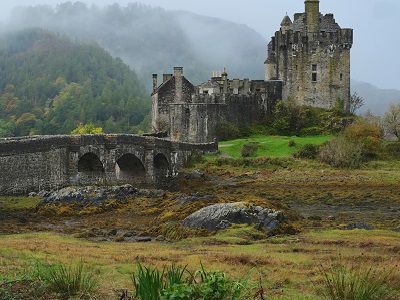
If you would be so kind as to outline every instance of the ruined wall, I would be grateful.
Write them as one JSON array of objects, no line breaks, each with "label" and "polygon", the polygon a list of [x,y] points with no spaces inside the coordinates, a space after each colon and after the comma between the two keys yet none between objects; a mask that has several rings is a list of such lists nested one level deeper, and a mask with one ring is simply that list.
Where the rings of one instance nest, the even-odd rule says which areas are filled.
[{"label": "ruined wall", "polygon": [[[125,183],[136,184],[140,186],[160,184],[177,174],[179,168],[185,164],[192,151],[209,152],[216,151],[218,147],[216,143],[206,144],[195,144],[175,143],[171,141],[149,137],[144,137],[132,135],[91,135],[89,136],[55,136],[7,139],[0,139],[0,194],[24,194],[35,191],[56,189],[70,185],[118,184]],[[87,155],[93,156],[98,160],[102,171],[95,171],[79,170],[79,166]],[[140,169],[128,170],[132,166],[119,160],[124,157],[132,157],[142,165],[144,173],[135,173]],[[118,177],[117,166],[119,162],[122,168],[129,172],[131,177],[127,178]]]}]

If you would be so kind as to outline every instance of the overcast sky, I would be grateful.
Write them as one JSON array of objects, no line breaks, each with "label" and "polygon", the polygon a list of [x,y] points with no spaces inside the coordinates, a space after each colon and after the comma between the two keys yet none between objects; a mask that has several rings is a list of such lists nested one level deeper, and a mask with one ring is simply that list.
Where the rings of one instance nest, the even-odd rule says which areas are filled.
[{"label": "overcast sky", "polygon": [[[352,53],[352,77],[357,80],[369,82],[383,88],[393,88],[400,89],[400,35],[398,30],[400,21],[400,0],[321,0],[321,13],[332,12],[340,26],[354,28],[355,42]],[[304,0],[170,0],[143,0],[138,2],[176,10],[185,10],[204,15],[217,17],[247,25],[265,36],[267,42],[279,25],[286,12],[292,17],[294,13],[304,11]],[[54,0],[0,0],[0,14],[4,19],[15,5],[55,4],[66,1]],[[98,5],[104,5],[117,2],[123,5],[135,1],[123,0],[84,0],[85,3],[94,3]]]}]

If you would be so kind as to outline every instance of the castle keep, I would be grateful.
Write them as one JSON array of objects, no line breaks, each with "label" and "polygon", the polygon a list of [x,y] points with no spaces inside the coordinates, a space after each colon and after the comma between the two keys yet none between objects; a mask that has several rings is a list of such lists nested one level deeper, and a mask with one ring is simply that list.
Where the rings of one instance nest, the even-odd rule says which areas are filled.
[{"label": "castle keep", "polygon": [[324,108],[328,109],[333,107],[338,100],[342,101],[345,109],[349,111],[350,97],[350,52],[353,42],[353,29],[342,29],[335,21],[333,14],[322,15],[319,11],[319,0],[305,0],[305,13],[295,13],[293,22],[287,15],[283,19],[280,30],[276,32],[268,46],[268,55],[265,65],[265,80],[279,79],[283,81],[283,98],[292,100],[299,105],[304,105]]},{"label": "castle keep", "polygon": [[347,112],[350,108],[350,52],[353,41],[353,30],[341,28],[335,21],[333,14],[322,15],[319,11],[319,0],[305,0],[305,13],[296,13],[293,22],[287,15],[283,19],[280,29],[270,41],[265,66],[265,76],[264,80],[229,79],[226,70],[222,72],[214,72],[212,78],[205,83],[195,86],[183,76],[183,68],[176,67],[173,74],[164,74],[161,85],[158,84],[158,76],[153,74],[152,113],[152,129],[154,133],[167,135],[171,140],[193,143],[203,143],[215,141],[218,127],[225,122],[231,123],[239,127],[254,123],[261,123],[269,118],[277,101],[282,100],[292,101],[297,104],[330,109],[339,101]]}]

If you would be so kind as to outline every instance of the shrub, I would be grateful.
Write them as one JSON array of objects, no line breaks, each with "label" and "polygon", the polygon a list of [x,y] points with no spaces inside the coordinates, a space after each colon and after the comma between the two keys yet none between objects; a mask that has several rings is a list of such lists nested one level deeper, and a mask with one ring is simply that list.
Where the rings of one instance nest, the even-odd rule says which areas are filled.
[{"label": "shrub", "polygon": [[325,130],[323,128],[316,126],[312,127],[309,127],[301,129],[300,134],[302,136],[310,136],[321,135],[325,133]]},{"label": "shrub", "polygon": [[328,164],[334,167],[341,168],[358,168],[366,160],[363,156],[363,148],[361,143],[357,141],[351,140],[342,135],[324,144],[321,148],[319,155],[319,159],[323,162]]},{"label": "shrub", "polygon": [[319,146],[311,144],[306,144],[297,151],[294,155],[294,157],[304,159],[313,159],[317,158],[319,150]]},{"label": "shrub", "polygon": [[290,140],[288,143],[288,146],[292,148],[295,147],[296,147],[297,144],[296,143],[294,140]]},{"label": "shrub", "polygon": [[393,142],[385,145],[383,149],[383,152],[386,157],[392,159],[400,159],[400,142]]},{"label": "shrub", "polygon": [[87,271],[82,262],[73,267],[67,267],[61,264],[60,265],[42,264],[37,264],[35,272],[35,277],[46,285],[50,291],[60,294],[66,297],[80,296],[94,292],[98,286],[98,282],[93,273]]},{"label": "shrub", "polygon": [[229,122],[221,122],[218,127],[217,130],[217,136],[220,141],[236,139],[241,137],[241,133],[238,127],[235,125]]},{"label": "shrub", "polygon": [[333,266],[326,269],[322,267],[321,271],[323,274],[323,283],[324,293],[327,299],[334,300],[385,300],[394,299],[392,293],[389,288],[386,287],[386,283],[391,273],[387,273],[372,269],[358,269],[354,267],[350,268],[341,265],[339,266]]},{"label": "shrub", "polygon": [[193,275],[187,271],[186,267],[182,267],[172,266],[162,271],[144,267],[139,264],[137,274],[133,274],[133,280],[136,292],[136,298],[144,300],[189,300],[196,299],[219,300],[225,300],[229,299],[236,300],[242,300],[249,299],[251,294],[251,287],[249,287],[249,275],[239,281],[234,281],[228,278],[225,273],[218,271],[207,272],[203,267]]},{"label": "shrub", "polygon": [[242,147],[241,152],[241,156],[244,157],[249,157],[254,156],[259,148],[259,143],[253,142],[249,142],[251,143],[244,144]]},{"label": "shrub", "polygon": [[143,266],[139,263],[137,267],[137,273],[132,275],[133,284],[135,289],[137,298],[143,300],[159,300],[160,298],[161,292],[164,288],[164,270],[160,271],[157,269]]}]

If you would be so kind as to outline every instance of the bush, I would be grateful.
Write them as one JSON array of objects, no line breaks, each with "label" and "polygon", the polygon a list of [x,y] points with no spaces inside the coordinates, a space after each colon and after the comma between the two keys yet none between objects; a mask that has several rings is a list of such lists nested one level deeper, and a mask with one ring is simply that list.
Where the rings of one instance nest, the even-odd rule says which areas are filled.
[{"label": "bush", "polygon": [[339,266],[333,266],[327,269],[322,268],[321,273],[323,273],[323,283],[324,293],[327,299],[334,300],[385,300],[394,299],[391,290],[385,286],[390,275],[390,273],[381,272],[377,270],[369,269],[358,269],[354,267],[350,268],[341,265]]},{"label": "bush", "polygon": [[229,122],[221,122],[218,127],[217,130],[217,137],[220,141],[236,139],[241,137],[241,133],[238,127],[235,125]]},{"label": "bush", "polygon": [[132,275],[133,284],[135,289],[137,298],[143,300],[160,300],[161,291],[165,288],[164,281],[164,270],[160,271],[157,269],[153,269],[148,267],[144,267],[139,263],[137,269],[138,267],[137,273]]},{"label": "bush", "polygon": [[244,157],[249,157],[254,156],[259,148],[259,143],[254,142],[250,142],[242,146],[241,152],[241,156]]},{"label": "bush", "polygon": [[239,281],[234,281],[228,278],[225,273],[218,271],[207,272],[203,267],[193,275],[185,268],[174,266],[161,270],[144,267],[139,264],[137,274],[132,275],[137,298],[143,300],[190,300],[194,299],[217,300],[242,300],[249,299],[251,292],[249,285],[249,275]]},{"label": "bush", "polygon": [[312,127],[310,127],[304,128],[300,130],[300,135],[303,136],[311,136],[322,135],[326,132],[325,131],[323,128],[316,126]]},{"label": "bush", "polygon": [[319,155],[319,159],[323,162],[328,164],[334,167],[341,168],[356,168],[360,167],[363,162],[365,162],[365,158],[363,156],[363,146],[360,142],[352,140],[342,135],[324,144],[321,148]]},{"label": "bush", "polygon": [[393,142],[385,145],[383,149],[383,152],[386,157],[386,158],[393,159],[400,159],[400,142]]},{"label": "bush", "polygon": [[35,277],[46,285],[50,291],[60,294],[66,297],[80,296],[89,294],[95,291],[98,285],[97,280],[93,273],[87,271],[82,262],[73,267],[67,267],[63,265],[37,264],[35,273]]},{"label": "bush", "polygon": [[318,155],[319,150],[319,146],[311,144],[306,144],[297,151],[294,155],[295,158],[308,159],[316,159]]},{"label": "bush", "polygon": [[294,140],[290,140],[288,143],[288,146],[292,148],[295,147],[296,147],[297,144],[296,143]]}]

